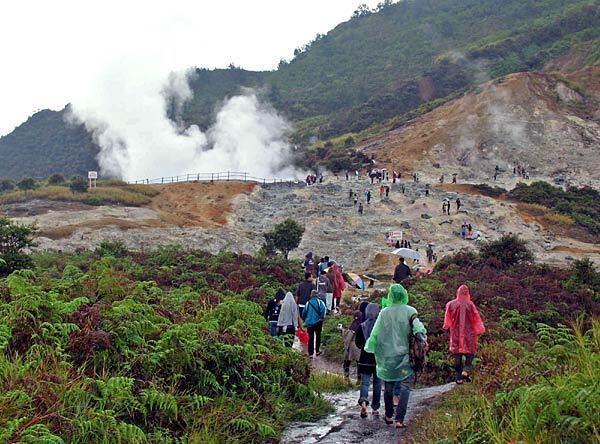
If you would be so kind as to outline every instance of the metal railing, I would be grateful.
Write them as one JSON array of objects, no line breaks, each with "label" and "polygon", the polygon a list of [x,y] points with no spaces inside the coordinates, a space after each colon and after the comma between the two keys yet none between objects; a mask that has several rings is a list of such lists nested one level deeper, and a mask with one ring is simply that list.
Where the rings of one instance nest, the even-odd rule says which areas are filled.
[{"label": "metal railing", "polygon": [[173,176],[168,176],[152,179],[148,178],[129,181],[130,184],[166,184],[192,182],[236,181],[253,182],[265,185],[270,184],[290,184],[303,183],[302,181],[287,179],[280,179],[276,178],[270,179],[256,177],[244,172],[237,172],[225,171],[227,172],[203,173],[195,173]]}]

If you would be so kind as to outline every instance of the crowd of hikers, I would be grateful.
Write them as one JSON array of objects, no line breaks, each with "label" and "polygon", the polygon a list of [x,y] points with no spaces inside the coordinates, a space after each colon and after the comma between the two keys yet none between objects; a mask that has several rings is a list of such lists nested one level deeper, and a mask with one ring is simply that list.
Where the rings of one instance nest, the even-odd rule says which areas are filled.
[{"label": "crowd of hikers", "polygon": [[[379,303],[363,301],[355,312],[352,322],[348,328],[338,325],[344,344],[344,375],[349,378],[352,362],[357,362],[357,372],[360,382],[359,405],[361,418],[367,418],[369,405],[373,416],[378,416],[383,392],[384,422],[397,428],[406,428],[405,419],[409,397],[418,372],[423,368],[427,347],[427,332],[415,308],[409,305],[409,295],[402,283],[413,277],[411,271],[401,256],[393,277],[394,282]],[[299,283],[295,295],[280,289],[266,307],[266,316],[269,321],[271,336],[282,336],[285,345],[291,347],[298,329],[305,326],[308,337],[306,345],[309,357],[319,356],[321,352],[321,333],[326,315],[339,313],[342,292],[346,287],[340,266],[328,257],[317,259],[309,252],[304,261],[304,280]],[[478,310],[472,301],[469,287],[461,284],[456,293],[456,297],[446,304],[443,328],[449,331],[449,348],[454,360],[454,379],[457,385],[471,381],[473,359],[478,349],[478,337],[486,331]],[[372,386],[371,399],[368,391]]]},{"label": "crowd of hikers", "polygon": [[320,355],[321,335],[324,320],[327,314],[339,313],[342,294],[346,287],[346,283],[343,277],[341,266],[327,256],[316,259],[311,252],[306,255],[303,265],[304,273],[304,279],[298,286],[295,295],[290,292],[286,293],[281,289],[276,292],[274,299],[269,302],[266,308],[265,315],[269,322],[271,336],[282,336],[285,345],[291,347],[299,328],[305,327],[308,335],[308,354],[311,358]]}]

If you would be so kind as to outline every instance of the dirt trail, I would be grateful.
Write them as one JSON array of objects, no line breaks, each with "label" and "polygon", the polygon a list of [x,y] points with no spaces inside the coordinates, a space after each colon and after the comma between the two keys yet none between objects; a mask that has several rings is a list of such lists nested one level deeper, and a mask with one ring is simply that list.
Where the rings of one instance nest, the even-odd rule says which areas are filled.
[{"label": "dirt trail", "polygon": [[282,443],[291,444],[299,444],[320,443],[324,444],[345,443],[379,444],[400,442],[398,441],[411,435],[410,422],[419,415],[441,396],[453,388],[455,384],[451,383],[445,385],[422,388],[413,390],[409,399],[406,421],[410,425],[407,429],[397,430],[392,426],[387,426],[383,420],[383,405],[379,417],[370,416],[365,419],[360,418],[357,404],[358,390],[353,390],[338,394],[332,394],[324,396],[336,407],[335,412],[316,422],[305,422],[292,424],[285,432],[281,440]]},{"label": "dirt trail", "polygon": [[[360,418],[357,402],[360,390],[356,388],[342,393],[324,394],[325,398],[333,404],[335,411],[316,422],[300,422],[291,424],[286,430],[281,440],[283,444],[336,443],[355,443],[378,444],[398,442],[399,438],[410,436],[410,428],[402,430],[397,430],[392,426],[387,426],[383,420],[384,409],[383,402],[383,392],[381,399],[382,404],[379,417],[373,417],[370,413],[367,419]],[[441,396],[450,390],[456,384],[446,384],[438,386],[426,387],[412,390],[409,400],[406,421],[409,422],[420,415],[427,409]],[[322,355],[311,360],[313,371],[320,372],[334,373],[342,376],[342,365],[329,360]],[[305,353],[305,348],[295,339],[294,347],[297,351]],[[351,365],[351,380],[356,380],[356,365]]]}]

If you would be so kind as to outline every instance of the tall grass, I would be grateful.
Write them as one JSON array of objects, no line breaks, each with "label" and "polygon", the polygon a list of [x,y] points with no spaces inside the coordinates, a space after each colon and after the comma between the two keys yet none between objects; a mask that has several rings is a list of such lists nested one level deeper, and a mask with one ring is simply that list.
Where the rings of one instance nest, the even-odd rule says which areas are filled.
[{"label": "tall grass", "polygon": [[156,188],[148,186],[138,185],[129,185],[126,184],[117,186],[101,186],[91,189],[84,193],[74,193],[69,188],[62,186],[47,186],[25,191],[19,190],[0,194],[0,204],[7,204],[24,202],[36,199],[44,199],[56,201],[73,202],[79,202],[90,205],[101,205],[110,204],[134,206],[141,206],[149,203],[152,197],[156,196],[159,192]]}]

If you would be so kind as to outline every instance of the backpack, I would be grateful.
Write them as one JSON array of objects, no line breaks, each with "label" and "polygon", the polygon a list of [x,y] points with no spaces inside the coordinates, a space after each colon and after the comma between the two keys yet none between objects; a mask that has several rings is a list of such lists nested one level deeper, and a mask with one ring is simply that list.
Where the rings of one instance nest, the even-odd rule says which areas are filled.
[{"label": "backpack", "polygon": [[411,317],[409,321],[410,325],[409,342],[409,353],[410,363],[415,373],[415,382],[417,374],[418,373],[423,370],[426,362],[426,355],[428,351],[428,345],[427,341],[422,342],[418,340],[412,332],[413,330],[413,322],[416,317],[417,319],[417,313],[414,313]]}]

